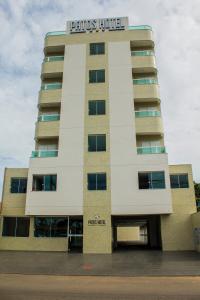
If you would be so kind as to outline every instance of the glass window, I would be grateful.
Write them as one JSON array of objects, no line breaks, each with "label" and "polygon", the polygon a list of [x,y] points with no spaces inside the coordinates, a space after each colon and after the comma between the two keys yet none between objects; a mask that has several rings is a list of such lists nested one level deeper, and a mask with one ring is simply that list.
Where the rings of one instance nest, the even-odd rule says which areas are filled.
[{"label": "glass window", "polygon": [[101,69],[103,70],[90,70],[89,73],[89,83],[100,83],[105,82],[105,70]]},{"label": "glass window", "polygon": [[57,175],[33,175],[33,181],[32,190],[35,191],[55,191],[57,186]]},{"label": "glass window", "polygon": [[67,235],[68,225],[68,221],[67,217],[35,217],[34,221],[35,225],[34,236],[37,237],[66,237]]},{"label": "glass window", "polygon": [[88,190],[106,190],[107,188],[106,177],[106,173],[91,173],[93,174],[88,174]]},{"label": "glass window", "polygon": [[24,237],[28,237],[29,235],[30,219],[27,217],[4,217],[3,222],[3,230],[2,235],[5,236]]},{"label": "glass window", "polygon": [[96,55],[105,54],[105,43],[91,43],[90,46],[90,55]]},{"label": "glass window", "polygon": [[89,115],[105,115],[105,100],[90,100],[89,103]]},{"label": "glass window", "polygon": [[165,187],[165,179],[164,172],[162,171],[158,172],[146,172],[138,173],[139,189],[164,189]]},{"label": "glass window", "polygon": [[88,151],[91,152],[95,152],[106,151],[106,135],[104,134],[100,135],[89,135],[88,138]]},{"label": "glass window", "polygon": [[10,188],[11,193],[26,193],[27,189],[27,178],[11,178],[11,190]]},{"label": "glass window", "polygon": [[188,174],[171,174],[170,176],[170,180],[171,188],[189,188]]}]

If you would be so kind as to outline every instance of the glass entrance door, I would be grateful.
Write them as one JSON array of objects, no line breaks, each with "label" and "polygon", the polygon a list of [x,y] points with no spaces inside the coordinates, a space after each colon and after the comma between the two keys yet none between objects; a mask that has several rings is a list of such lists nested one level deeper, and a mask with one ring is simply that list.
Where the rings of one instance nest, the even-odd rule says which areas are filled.
[{"label": "glass entrance door", "polygon": [[69,231],[68,235],[69,239],[69,251],[74,251],[72,250],[78,251],[82,251],[83,243],[83,220],[79,218],[69,218]]}]

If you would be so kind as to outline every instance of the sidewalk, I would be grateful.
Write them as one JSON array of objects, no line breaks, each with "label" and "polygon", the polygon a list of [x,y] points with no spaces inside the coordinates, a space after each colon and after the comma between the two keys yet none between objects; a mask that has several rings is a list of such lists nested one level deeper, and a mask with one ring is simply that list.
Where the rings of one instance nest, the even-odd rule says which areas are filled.
[{"label": "sidewalk", "polygon": [[80,275],[125,276],[200,276],[200,253],[190,251],[174,252],[149,251],[143,251],[133,251],[117,252],[110,255],[98,254],[84,254],[74,253],[72,254],[56,252],[28,252],[6,251],[0,251],[0,274],[21,274],[54,275]]}]

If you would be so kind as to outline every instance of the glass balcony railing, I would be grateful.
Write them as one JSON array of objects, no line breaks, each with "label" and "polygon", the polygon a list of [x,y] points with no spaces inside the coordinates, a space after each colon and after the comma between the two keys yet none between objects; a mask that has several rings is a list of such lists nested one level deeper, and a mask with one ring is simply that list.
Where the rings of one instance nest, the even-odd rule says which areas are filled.
[{"label": "glass balcony railing", "polygon": [[64,60],[64,56],[48,56],[44,58],[44,62],[48,62],[63,61]]},{"label": "glass balcony railing", "polygon": [[61,89],[62,87],[62,83],[50,83],[46,84],[42,84],[41,89],[42,90],[50,90]]},{"label": "glass balcony railing", "polygon": [[160,111],[152,110],[148,110],[146,111],[135,111],[135,117],[139,118],[142,117],[159,117],[161,115]]},{"label": "glass balcony railing", "polygon": [[137,147],[137,153],[140,154],[157,154],[166,153],[166,151],[164,146],[154,146],[150,147]]},{"label": "glass balcony railing", "polygon": [[32,158],[38,158],[53,157],[57,157],[58,155],[58,150],[34,150],[36,151],[32,151],[31,159]]},{"label": "glass balcony railing", "polygon": [[64,35],[67,33],[64,31],[56,31],[52,32],[47,32],[45,37],[52,36],[57,36]]},{"label": "glass balcony railing", "polygon": [[128,26],[128,30],[152,30],[152,27],[148,25],[140,25],[136,26]]},{"label": "glass balcony railing", "polygon": [[42,114],[44,115],[40,115],[38,118],[38,121],[43,122],[56,121],[60,120],[60,115],[58,114],[52,114],[48,115]]},{"label": "glass balcony railing", "polygon": [[153,56],[154,55],[154,51],[150,50],[144,50],[140,51],[131,51],[131,55],[134,56]]},{"label": "glass balcony railing", "polygon": [[158,84],[158,83],[157,79],[153,78],[140,78],[136,79],[133,79],[133,84],[137,85],[141,85],[154,84]]}]

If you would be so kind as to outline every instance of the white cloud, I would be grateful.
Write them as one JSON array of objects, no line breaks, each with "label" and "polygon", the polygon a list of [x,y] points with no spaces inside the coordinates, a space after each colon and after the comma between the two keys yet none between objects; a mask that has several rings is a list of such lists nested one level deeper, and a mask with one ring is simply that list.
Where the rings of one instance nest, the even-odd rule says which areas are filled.
[{"label": "white cloud", "polygon": [[200,106],[199,102],[200,96],[199,74],[200,64],[199,54],[200,50],[199,32],[200,28],[200,18],[199,14],[200,4],[198,0],[185,1],[179,0],[122,0],[111,0],[103,1],[87,0],[83,1],[75,0],[64,1],[60,0],[5,0],[0,2],[0,38],[1,42],[0,53],[0,108],[1,125],[0,138],[1,142],[0,151],[0,186],[3,178],[3,168],[7,166],[13,167],[28,165],[28,158],[34,145],[34,122],[36,118],[36,109],[38,93],[40,86],[40,71],[43,54],[42,55],[45,32],[65,29],[65,20],[110,16],[129,16],[130,23],[134,25],[143,24],[150,24],[153,28],[155,37],[157,62],[159,73],[159,79],[161,87],[162,107],[164,119],[166,143],[169,155],[169,163],[192,163],[196,180],[200,181],[200,161],[199,157],[200,139],[200,125],[199,120]]}]

